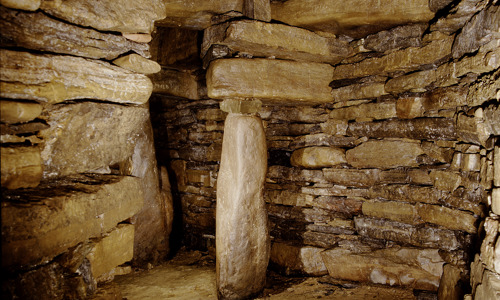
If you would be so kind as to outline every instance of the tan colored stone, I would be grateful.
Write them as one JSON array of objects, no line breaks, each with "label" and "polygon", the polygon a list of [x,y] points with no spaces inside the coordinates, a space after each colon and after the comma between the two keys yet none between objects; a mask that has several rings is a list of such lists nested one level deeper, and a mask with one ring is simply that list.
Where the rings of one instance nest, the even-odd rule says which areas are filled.
[{"label": "tan colored stone", "polygon": [[293,206],[305,206],[309,203],[313,202],[314,198],[313,196],[300,193],[294,192],[287,190],[267,190],[265,194],[266,202],[270,203],[286,205]]},{"label": "tan colored stone", "polygon": [[270,0],[245,0],[243,6],[243,14],[249,18],[263,21],[267,22],[271,22],[271,11]]},{"label": "tan colored stone", "polygon": [[325,179],[333,183],[345,186],[365,187],[369,187],[373,185],[379,181],[380,171],[376,169],[324,169],[323,172]]},{"label": "tan colored stone", "polygon": [[330,114],[329,117],[336,120],[372,120],[387,119],[391,118],[396,117],[396,106],[394,102],[377,102],[371,103],[361,104],[357,106],[350,106],[343,108],[333,109]]},{"label": "tan colored stone", "polygon": [[480,253],[480,257],[482,262],[486,267],[486,268],[496,272],[498,272],[500,265],[500,250],[498,247],[498,238],[500,226],[500,222],[498,220],[488,217],[484,223],[484,229],[485,235],[483,240],[481,244]]},{"label": "tan colored stone", "polygon": [[341,1],[332,1],[318,0],[310,1],[306,3],[298,0],[291,0],[284,2],[272,2],[272,19],[280,21],[292,25],[311,29],[317,31],[324,31],[336,34],[346,34],[355,37],[361,37],[388,28],[394,27],[401,24],[416,23],[427,23],[434,15],[429,9],[427,0],[412,1],[403,9],[397,1],[383,0],[385,1],[355,1],[350,3],[350,5],[346,5]]},{"label": "tan colored stone", "polygon": [[473,116],[469,116],[463,113],[459,113],[457,117],[457,133],[459,140],[484,146],[489,149],[491,140],[490,137],[493,133],[490,124],[486,123],[484,119],[484,110],[481,108],[477,108]]},{"label": "tan colored stone", "polygon": [[399,26],[389,30],[376,33],[368,36],[364,39],[363,46],[368,49],[380,52],[385,52],[391,50],[396,50],[409,47],[418,47],[422,46],[422,35],[427,26],[424,24],[413,24],[407,25]]},{"label": "tan colored stone", "polygon": [[332,90],[332,95],[335,102],[339,102],[343,101],[363,99],[372,99],[387,94],[385,91],[385,82],[380,82],[378,83],[360,84],[356,84],[338,88]]},{"label": "tan colored stone", "polygon": [[500,296],[500,276],[497,274],[488,270],[485,270],[481,283],[476,290],[475,299],[498,299]]},{"label": "tan colored stone", "polygon": [[40,115],[42,110],[42,106],[36,103],[28,102],[18,102],[14,101],[0,100],[0,118],[1,122],[10,124],[15,123],[22,123],[34,120],[36,118]]},{"label": "tan colored stone", "polygon": [[361,168],[377,168],[388,169],[403,166],[415,167],[419,165],[417,157],[424,153],[419,143],[401,140],[400,141],[394,140],[370,140],[346,152],[346,156],[348,163],[354,167]]},{"label": "tan colored stone", "polygon": [[315,276],[326,275],[328,272],[320,254],[324,249],[310,246],[298,246],[278,242],[274,242],[271,248],[270,263],[278,266],[279,268],[284,269],[285,274],[289,275],[294,274],[305,274]]},{"label": "tan colored stone", "polygon": [[396,110],[398,119],[411,119],[416,118],[423,117],[425,112],[424,107],[425,98],[418,96],[404,96],[397,99],[396,106]]},{"label": "tan colored stone", "polygon": [[260,117],[238,114],[229,114],[225,123],[221,162],[217,184],[216,234],[217,282],[218,294],[225,298],[244,298],[261,291],[264,286],[270,250],[270,243],[267,222],[267,214],[263,194],[267,165],[267,152],[265,135]]},{"label": "tan colored stone", "polygon": [[0,95],[5,98],[28,99],[51,103],[51,104],[75,99],[89,99],[103,100],[121,103],[143,104],[147,102],[152,91],[152,83],[146,76],[132,73],[104,62],[68,56],[40,55],[7,50],[1,50],[0,55],[2,62],[2,70],[0,80]]},{"label": "tan colored stone", "polygon": [[378,198],[395,201],[400,201],[414,203],[422,202],[425,203],[432,203],[437,204],[441,198],[444,198],[444,194],[431,187],[422,187],[410,185],[375,185],[370,187],[369,196],[371,198]]},{"label": "tan colored stone", "polygon": [[473,172],[479,172],[481,169],[481,158],[480,154],[477,153],[473,154],[466,154],[458,152],[454,155],[451,165],[451,167],[455,169],[460,171]]},{"label": "tan colored stone", "polygon": [[500,146],[495,146],[494,151],[494,162],[493,167],[494,169],[493,174],[494,172],[493,178],[494,178],[493,182],[494,186],[499,187],[500,187]]},{"label": "tan colored stone", "polygon": [[375,201],[371,200],[363,202],[362,211],[364,215],[377,218],[382,218],[404,223],[415,225],[423,223],[420,219],[417,213],[417,209],[412,205],[407,203],[388,201]]},{"label": "tan colored stone", "polygon": [[347,135],[348,121],[346,120],[342,120],[330,119],[326,122],[321,124],[321,128],[323,132],[327,134],[339,136],[343,136]]},{"label": "tan colored stone", "polygon": [[246,53],[258,57],[269,57],[316,62],[324,62],[332,64],[338,63],[344,58],[352,54],[351,50],[348,43],[334,38],[323,37],[307,30],[300,28],[288,26],[281,24],[274,24],[245,20],[221,24],[208,28],[205,32],[201,52],[204,57],[212,45],[223,45],[228,47],[233,52],[237,52]]},{"label": "tan colored stone", "polygon": [[244,100],[230,99],[226,99],[221,102],[220,106],[222,111],[229,113],[253,114],[257,113],[262,107],[262,102],[259,100]]},{"label": "tan colored stone", "polygon": [[147,44],[147,43],[151,42],[152,38],[152,36],[151,34],[131,33],[122,33],[122,36],[129,40],[134,42]]},{"label": "tan colored stone", "polygon": [[171,69],[163,69],[159,72],[149,76],[153,84],[153,93],[168,94],[189,99],[196,100],[203,98],[206,94],[204,83],[200,81],[200,80],[196,75],[189,72],[184,72]]},{"label": "tan colored stone", "polygon": [[452,192],[458,188],[462,183],[462,177],[458,174],[454,172],[439,170],[433,170],[429,173],[434,186],[440,190]]},{"label": "tan colored stone", "polygon": [[314,134],[296,137],[289,146],[289,149],[294,150],[300,148],[312,146],[329,146],[348,147],[352,147],[356,145],[356,138],[352,137],[338,136],[333,136],[322,133]]},{"label": "tan colored stone", "polygon": [[113,65],[114,64],[127,70],[143,74],[150,74],[157,73],[161,71],[161,66],[156,62],[147,59],[139,55],[135,54],[130,54],[125,56],[118,58],[113,61]]},{"label": "tan colored stone", "polygon": [[84,28],[59,21],[46,15],[41,12],[33,13],[25,13],[0,7],[0,25],[2,28],[0,35],[3,46],[20,47],[30,49],[74,55],[98,59],[100,58],[113,59],[122,54],[129,51],[133,51],[145,57],[149,57],[148,45],[135,43],[130,41],[123,37],[114,34],[104,33],[88,28]]},{"label": "tan colored stone", "polygon": [[322,256],[330,276],[339,279],[366,282],[395,286],[408,286],[415,289],[437,291],[444,262],[440,256],[437,249],[427,249],[423,250],[411,248],[390,248],[374,251],[370,253],[361,253],[357,254],[345,249],[339,248],[323,251]]},{"label": "tan colored stone", "polygon": [[469,21],[471,17],[479,11],[483,9],[487,5],[488,1],[480,0],[462,0],[447,13],[446,17],[439,18],[435,23],[430,26],[431,31],[440,31],[445,33],[450,34],[455,32],[461,28]]},{"label": "tan colored stone", "polygon": [[44,141],[42,140],[36,136],[32,135],[33,136],[26,136],[26,137],[8,134],[3,134],[1,135],[0,136],[0,143],[4,144],[13,143],[24,143],[28,142],[32,144],[32,145],[36,145],[41,143]]},{"label": "tan colored stone", "polygon": [[42,177],[42,161],[40,155],[40,149],[37,147],[1,147],[1,186],[10,189],[26,188],[38,186]]},{"label": "tan colored stone", "polygon": [[[84,102],[57,106],[47,109],[42,117],[51,127],[42,131],[38,134],[45,140],[41,154],[44,167],[44,176],[61,176],[78,173],[95,172],[102,168],[105,173],[109,173],[109,167],[114,167],[132,157],[143,134],[143,129],[150,116],[146,107],[123,106],[101,103]],[[130,172],[123,170],[128,176]]]},{"label": "tan colored stone", "polygon": [[162,1],[156,0],[134,1],[121,0],[117,1],[100,1],[96,3],[90,3],[84,0],[68,0],[64,1],[44,0],[41,4],[40,8],[47,13],[56,17],[72,23],[87,27],[92,27],[101,31],[115,31],[127,33],[151,33],[154,21],[162,19],[166,16],[166,4]]},{"label": "tan colored stone", "polygon": [[223,22],[235,17],[241,17],[243,10],[244,0],[226,1],[228,0],[196,0],[192,1],[164,0],[163,2],[166,9],[166,18],[156,22],[157,25],[173,27],[183,27],[198,30],[202,30],[211,26],[211,25]]},{"label": "tan colored stone", "polygon": [[462,211],[441,206],[426,204],[418,203],[416,207],[419,217],[425,222],[439,225],[452,230],[462,230],[467,232],[473,234],[477,232],[476,224],[476,217],[472,214],[468,212]]},{"label": "tan colored stone", "polygon": [[332,147],[309,147],[305,148],[302,148],[294,151],[291,157],[291,164],[294,166],[306,168],[316,168],[331,167],[337,165],[342,164],[347,162],[345,158],[345,152],[343,149]]},{"label": "tan colored stone", "polygon": [[329,65],[316,63],[308,63],[279,60],[253,59],[223,59],[212,62],[207,72],[207,79],[208,97],[217,99],[228,98],[255,98],[279,104],[302,103],[323,103],[331,101],[330,89],[329,85],[333,68]]},{"label": "tan colored stone", "polygon": [[333,78],[334,80],[350,78],[355,78],[373,75],[381,75],[388,74],[399,71],[403,71],[407,72],[419,69],[423,65],[435,64],[446,57],[451,54],[451,48],[453,41],[453,37],[447,37],[447,39],[434,41],[423,47],[411,47],[401,50],[393,52],[382,57],[368,58],[358,63],[341,65],[337,66],[334,71]]},{"label": "tan colored stone", "polygon": [[108,273],[118,266],[131,260],[133,256],[134,226],[129,224],[120,224],[107,235],[94,244],[87,258],[90,262],[93,276],[99,281],[99,277]]},{"label": "tan colored stone", "polygon": [[449,264],[445,264],[443,268],[443,275],[442,275],[438,291],[438,299],[461,299],[464,292],[461,286],[462,282],[461,281],[462,273],[461,275],[461,270],[457,267],[453,265]]},{"label": "tan colored stone", "polygon": [[19,192],[24,199],[42,202],[23,206],[14,205],[10,201],[18,198],[17,192],[3,193],[2,218],[2,266],[26,266],[35,265],[49,260],[73,246],[90,238],[99,237],[114,228],[116,224],[131,217],[140,210],[143,204],[143,197],[138,178],[131,177],[86,175],[80,175],[66,180],[45,183],[34,189],[26,189]]},{"label": "tan colored stone", "polygon": [[9,8],[25,10],[31,11],[35,11],[40,7],[41,1],[42,0],[0,0],[1,5]]},{"label": "tan colored stone", "polygon": [[482,77],[482,78],[471,85],[467,94],[467,102],[469,106],[478,106],[488,101],[493,99],[500,100],[500,70],[494,73]]}]

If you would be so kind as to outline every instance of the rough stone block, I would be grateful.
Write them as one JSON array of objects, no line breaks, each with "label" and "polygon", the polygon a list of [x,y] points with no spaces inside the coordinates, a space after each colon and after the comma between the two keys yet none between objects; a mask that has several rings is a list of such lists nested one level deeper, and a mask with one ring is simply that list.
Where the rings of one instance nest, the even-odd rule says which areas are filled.
[{"label": "rough stone block", "polygon": [[323,64],[288,61],[282,60],[248,59],[235,58],[237,59],[223,59],[212,62],[207,72],[207,85],[209,97],[218,99],[233,98],[254,98],[266,101],[270,101],[276,104],[289,105],[293,103],[323,103],[332,101],[329,85],[332,77],[333,66]]},{"label": "rough stone block", "polygon": [[355,84],[342,87],[332,90],[332,95],[335,102],[339,102],[352,100],[367,99],[372,99],[387,94],[385,91],[385,82],[376,82],[378,83],[360,84]]},{"label": "rough stone block", "polygon": [[[116,224],[131,217],[139,211],[143,204],[143,194],[138,178],[107,175],[79,175],[59,181],[46,182],[35,189],[26,189],[7,193],[3,192],[2,215],[2,267],[26,267],[36,265],[51,259],[73,246],[90,238],[97,238],[114,228]],[[31,203],[24,205],[16,205],[14,201],[20,197]]]},{"label": "rough stone block", "polygon": [[184,72],[171,69],[163,69],[159,72],[151,75],[149,77],[153,83],[153,93],[168,94],[189,99],[196,100],[203,98],[206,94],[204,83],[194,74],[188,72]]},{"label": "rough stone block", "polygon": [[345,152],[343,149],[334,147],[309,147],[305,148],[302,148],[294,151],[291,157],[291,164],[297,167],[310,168],[314,169],[319,168],[330,167],[342,164],[347,162],[345,158]]},{"label": "rough stone block", "polygon": [[326,275],[328,272],[320,254],[325,249],[308,246],[297,246],[279,242],[274,242],[271,248],[270,262],[275,265],[284,270],[285,274],[289,275],[294,274],[306,274],[312,276],[317,276]]},{"label": "rough stone block", "polygon": [[445,264],[443,268],[443,275],[442,275],[438,291],[438,299],[462,299],[464,291],[461,286],[462,284],[461,280],[463,276],[461,270],[457,267],[453,265],[449,264]]},{"label": "rough stone block", "polygon": [[245,0],[243,7],[243,14],[249,18],[263,21],[267,22],[271,22],[271,13],[270,0]]},{"label": "rough stone block", "polygon": [[323,172],[325,179],[333,183],[345,186],[366,187],[371,187],[379,181],[380,175],[380,170],[376,169],[324,169]]},{"label": "rough stone block", "polygon": [[358,120],[387,119],[396,117],[396,104],[393,102],[382,102],[378,103],[372,103],[360,104],[360,105],[334,109],[331,112],[329,116],[331,119],[340,120]]},{"label": "rough stone block", "polygon": [[0,3],[3,6],[15,9],[26,10],[31,11],[35,11],[40,7],[41,1],[42,0],[1,0]]},{"label": "rough stone block", "polygon": [[276,57],[276,58],[336,64],[346,57],[352,54],[352,50],[349,46],[347,42],[334,38],[321,36],[313,32],[301,28],[283,25],[284,24],[274,24],[255,21],[244,20],[221,24],[209,28],[205,30],[201,53],[204,57],[213,45],[222,45],[226,46],[234,53],[238,52],[249,54],[255,57]]},{"label": "rough stone block", "polygon": [[477,231],[476,223],[477,219],[474,215],[468,212],[449,208],[441,206],[418,203],[416,205],[416,209],[418,212],[418,216],[425,222],[439,225],[452,230],[462,230],[472,234],[476,233]]},{"label": "rough stone block", "polygon": [[386,0],[382,2],[376,1],[355,1],[347,5],[340,1],[313,0],[306,3],[299,0],[283,1],[273,1],[271,5],[272,13],[272,19],[296,26],[307,28],[318,31],[324,31],[336,34],[344,34],[355,37],[361,37],[388,28],[394,27],[401,24],[414,23],[427,23],[434,15],[429,8],[427,0],[423,0],[413,1],[403,8],[398,1]]},{"label": "rough stone block", "polygon": [[475,299],[496,299],[500,298],[500,276],[488,270],[486,270],[483,274],[482,282],[476,289]]},{"label": "rough stone block", "polygon": [[37,187],[42,177],[42,160],[40,154],[40,148],[36,147],[27,147],[1,147],[1,186],[10,189]]},{"label": "rough stone block", "polygon": [[135,54],[128,54],[130,55],[123,56],[114,60],[113,64],[133,72],[144,74],[150,74],[157,73],[161,71],[161,66],[156,62],[147,59],[139,55]]},{"label": "rough stone block", "polygon": [[34,120],[36,118],[41,114],[42,108],[40,104],[29,102],[21,102],[2,100],[0,103],[0,121],[9,124],[18,123],[22,123]]},{"label": "rough stone block", "polygon": [[93,276],[99,281],[99,277],[108,273],[118,266],[133,259],[134,241],[134,225],[126,224],[121,224],[107,235],[94,244],[87,258],[90,262]]},{"label": "rough stone block", "polygon": [[389,30],[380,32],[367,36],[364,40],[363,46],[368,49],[380,52],[385,52],[391,50],[397,50],[402,48],[415,47],[422,47],[422,35],[426,28],[426,24],[413,24],[407,25],[399,26]]},{"label": "rough stone block", "polygon": [[500,187],[500,146],[495,146],[494,151],[494,161],[493,165],[494,171],[493,170],[494,176],[494,180],[493,182],[494,186],[499,187]]},{"label": "rough stone block", "polygon": [[371,200],[363,202],[362,209],[363,214],[367,216],[378,218],[382,218],[404,223],[415,225],[423,223],[418,214],[415,206],[407,203],[396,202],[390,201],[375,201]]},{"label": "rough stone block", "polygon": [[417,157],[424,153],[419,143],[401,140],[402,141],[390,140],[370,140],[346,152],[346,157],[349,164],[357,168],[378,168],[387,169],[404,166],[413,167],[418,166],[419,164]]},{"label": "rough stone block", "polygon": [[145,75],[133,73],[105,62],[89,60],[70,56],[42,55],[8,50],[1,50],[0,55],[2,62],[2,72],[0,78],[0,96],[7,98],[36,100],[53,104],[68,100],[81,99],[89,99],[102,100],[120,103],[137,104],[147,103],[152,91],[152,83]]},{"label": "rough stone block", "polygon": [[339,279],[390,285],[393,286],[408,286],[415,289],[437,291],[443,268],[444,261],[440,256],[437,249],[427,249],[423,250],[411,248],[390,248],[372,251],[371,253],[355,253],[345,249],[339,248],[323,251],[322,256],[330,276]]}]

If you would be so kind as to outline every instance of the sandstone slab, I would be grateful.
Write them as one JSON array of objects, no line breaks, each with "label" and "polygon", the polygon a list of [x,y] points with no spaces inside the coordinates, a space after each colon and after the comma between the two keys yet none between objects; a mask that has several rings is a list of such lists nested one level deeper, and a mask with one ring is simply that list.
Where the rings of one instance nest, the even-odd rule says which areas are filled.
[{"label": "sandstone slab", "polygon": [[113,64],[133,72],[144,74],[151,74],[160,72],[161,66],[156,62],[147,59],[139,55],[135,54],[128,54],[130,55],[123,56],[114,60]]},{"label": "sandstone slab", "polygon": [[226,46],[234,53],[238,52],[242,53],[249,54],[255,57],[276,57],[276,58],[336,64],[346,57],[352,54],[352,50],[346,42],[334,38],[324,37],[307,30],[295,27],[288,26],[281,24],[275,24],[253,21],[233,21],[235,22],[226,23],[213,26],[205,30],[201,56],[205,56],[209,49],[213,45],[222,45]]},{"label": "sandstone slab", "polygon": [[40,7],[41,1],[42,0],[1,0],[0,3],[3,6],[11,8],[16,9],[31,11],[35,11]]},{"label": "sandstone slab", "polygon": [[76,57],[32,54],[25,52],[2,50],[0,55],[2,62],[2,72],[0,78],[0,96],[8,98],[36,100],[53,104],[69,100],[90,98],[91,99],[102,100],[120,103],[141,104],[147,102],[152,91],[151,81],[144,75],[133,73],[101,61],[94,61]]},{"label": "sandstone slab", "polygon": [[271,248],[270,263],[283,270],[285,274],[289,275],[294,274],[305,274],[314,276],[318,276],[327,274],[327,270],[320,254],[324,249],[310,246],[299,246],[278,242],[274,242]]},{"label": "sandstone slab", "polygon": [[412,1],[405,8],[401,7],[397,1],[386,0],[381,2],[379,1],[356,1],[346,6],[340,1],[333,1],[317,0],[306,2],[295,0],[283,2],[272,2],[271,6],[273,19],[295,26],[307,28],[317,31],[324,31],[336,34],[344,34],[355,37],[359,37],[401,24],[414,23],[424,23],[430,20],[434,14],[430,11],[427,0]]},{"label": "sandstone slab", "polygon": [[488,270],[484,271],[481,284],[476,288],[476,292],[475,299],[494,299],[500,297],[500,276],[497,274]]},{"label": "sandstone slab", "polygon": [[42,160],[40,156],[40,148],[36,147],[1,147],[1,186],[9,189],[13,189],[35,187],[39,184],[42,177]]},{"label": "sandstone slab", "polygon": [[357,168],[377,168],[388,169],[403,166],[415,167],[419,165],[417,157],[424,153],[419,143],[406,141],[384,140],[370,140],[346,152],[346,157],[349,164]]},{"label": "sandstone slab", "polygon": [[185,72],[172,69],[163,69],[159,72],[149,76],[153,84],[153,93],[166,94],[194,100],[198,100],[206,96],[206,88],[203,81],[195,74],[189,72]]},{"label": "sandstone slab", "polygon": [[359,84],[355,84],[342,87],[332,90],[332,95],[335,102],[339,102],[346,101],[362,99],[372,99],[387,94],[385,91],[385,82],[374,82],[376,83]]},{"label": "sandstone slab", "polygon": [[329,117],[336,120],[372,120],[387,119],[396,117],[396,106],[394,102],[376,102],[372,103],[367,103],[354,106],[350,106],[341,108],[334,109],[330,112]]},{"label": "sandstone slab", "polygon": [[207,72],[207,85],[209,97],[218,99],[227,98],[255,98],[283,105],[290,105],[290,103],[323,103],[331,101],[330,89],[329,85],[331,80],[333,68],[329,65],[316,63],[310,63],[279,60],[253,59],[223,59],[212,62]]},{"label": "sandstone slab", "polygon": [[[39,264],[51,259],[73,246],[89,238],[99,237],[112,229],[117,223],[129,218],[139,211],[143,204],[142,190],[139,185],[139,179],[132,177],[88,175],[80,175],[59,181],[46,182],[35,189],[27,189],[17,192],[3,193],[2,210],[2,266],[7,267],[26,267]],[[24,206],[14,202],[20,198],[25,200]]]},{"label": "sandstone slab", "polygon": [[39,104],[31,102],[20,102],[4,100],[0,100],[0,121],[8,124],[17,123],[22,123],[34,120],[34,119],[40,115],[43,107]]},{"label": "sandstone slab", "polygon": [[243,7],[243,14],[249,18],[263,21],[267,22],[271,22],[271,13],[270,0],[245,0]]},{"label": "sandstone slab", "polygon": [[416,289],[437,291],[444,262],[440,256],[437,249],[427,249],[423,250],[412,248],[390,248],[374,251],[370,253],[354,253],[346,249],[336,248],[322,252],[323,259],[330,275],[334,278],[354,281],[369,282],[394,286],[408,286]]},{"label": "sandstone slab", "polygon": [[87,27],[92,27],[101,31],[116,31],[126,33],[150,33],[153,29],[153,21],[163,19],[166,15],[166,6],[163,1],[155,0],[133,1],[122,0],[118,1],[100,1],[97,3],[90,3],[84,0],[55,1],[51,0],[42,1],[40,8],[47,13],[56,17],[72,23]]},{"label": "sandstone slab", "polygon": [[395,221],[409,224],[416,225],[423,223],[419,217],[417,210],[415,206],[407,203],[390,201],[378,201],[371,200],[363,202],[362,211],[364,215],[371,217],[387,219]]},{"label": "sandstone slab", "polygon": [[494,151],[494,179],[493,183],[495,185],[493,186],[500,187],[500,146],[495,146]]},{"label": "sandstone slab", "polygon": [[477,228],[476,224],[477,218],[472,214],[468,212],[462,211],[441,206],[418,203],[416,207],[419,217],[425,222],[439,225],[452,230],[461,230],[473,234],[477,232]]},{"label": "sandstone slab", "polygon": [[[39,135],[45,140],[41,154],[44,167],[44,176],[48,177],[89,172],[99,172],[110,173],[109,168],[115,167],[133,157],[136,146],[142,135],[143,128],[149,120],[149,113],[146,107],[120,106],[111,104],[84,102],[79,103],[56,106],[46,110],[42,117],[50,126],[47,130],[42,130]],[[121,168],[127,175],[131,174]]]},{"label": "sandstone slab", "polygon": [[[430,29],[433,31],[440,31],[449,34],[453,33],[464,26],[468,22],[472,16],[481,10],[484,9],[488,2],[483,0],[465,0],[460,2],[448,11],[446,17],[440,18],[433,24],[431,25]],[[448,0],[445,1],[445,3],[449,1]]]},{"label": "sandstone slab", "polygon": [[218,174],[217,191],[216,226],[216,252],[217,262],[216,267],[218,292],[221,297],[229,299],[241,299],[260,292],[264,286],[270,250],[270,245],[267,221],[267,216],[263,194],[267,165],[267,152],[265,136],[261,120],[255,116],[230,113],[226,119],[220,169]]},{"label": "sandstone slab", "polygon": [[405,25],[396,27],[389,30],[379,32],[368,36],[364,39],[363,46],[368,49],[380,52],[385,52],[391,50],[395,50],[410,47],[418,47],[422,46],[422,36],[426,26],[425,24],[412,24],[410,25]]},{"label": "sandstone slab", "polygon": [[113,59],[120,55],[129,51],[133,51],[146,57],[149,57],[148,45],[129,41],[125,37],[108,33],[104,33],[88,28],[83,28],[56,20],[40,12],[32,13],[26,13],[7,9],[0,6],[0,25],[2,28],[0,35],[3,46],[20,47],[37,50],[67,54],[98,59],[100,58]]},{"label": "sandstone slab", "polygon": [[343,149],[332,147],[308,147],[299,149],[293,152],[291,158],[291,165],[296,166],[307,168],[316,168],[331,167],[337,165],[342,164],[347,162],[345,158],[345,152]]}]

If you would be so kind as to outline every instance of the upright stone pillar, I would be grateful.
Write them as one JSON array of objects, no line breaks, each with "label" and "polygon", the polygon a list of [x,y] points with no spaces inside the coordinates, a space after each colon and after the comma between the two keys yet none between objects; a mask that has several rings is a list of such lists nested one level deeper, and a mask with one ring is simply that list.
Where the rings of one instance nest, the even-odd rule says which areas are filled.
[{"label": "upright stone pillar", "polygon": [[216,230],[216,271],[218,295],[219,299],[245,299],[259,293],[264,287],[270,249],[270,244],[267,220],[267,215],[263,193],[267,164],[267,151],[265,135],[261,119],[256,114],[261,105],[261,101],[224,100],[221,105],[221,109],[229,113],[225,122],[221,161],[217,185]]}]

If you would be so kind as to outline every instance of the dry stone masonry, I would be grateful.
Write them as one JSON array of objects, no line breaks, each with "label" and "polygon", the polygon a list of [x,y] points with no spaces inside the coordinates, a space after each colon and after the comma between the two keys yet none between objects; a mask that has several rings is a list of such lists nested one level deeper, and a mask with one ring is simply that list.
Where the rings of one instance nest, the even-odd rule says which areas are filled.
[{"label": "dry stone masonry", "polygon": [[107,1],[0,0],[0,100],[2,215],[2,269],[8,273],[1,294],[8,299],[87,299],[97,294],[100,284],[130,271],[132,267],[159,262],[182,245],[208,251],[217,256],[219,298],[242,299],[259,293],[263,286],[267,266],[288,275],[325,276],[343,280],[408,289],[415,299],[495,299],[500,297],[500,106],[500,2],[496,0],[420,0],[416,1],[372,0],[339,1],[325,0],[205,0],[183,1],[171,0]]}]

